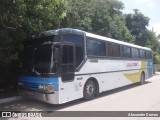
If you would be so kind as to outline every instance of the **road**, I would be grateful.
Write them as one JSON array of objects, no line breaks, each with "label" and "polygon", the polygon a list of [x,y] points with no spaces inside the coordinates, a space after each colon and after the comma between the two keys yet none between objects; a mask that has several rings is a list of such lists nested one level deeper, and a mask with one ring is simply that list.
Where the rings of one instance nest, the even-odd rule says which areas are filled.
[{"label": "road", "polygon": [[[150,79],[143,85],[135,84],[120,88],[114,90],[108,91],[99,95],[99,96],[94,99],[90,101],[84,101],[80,99],[80,100],[73,101],[62,105],[52,105],[35,100],[27,98],[22,98],[24,99],[14,102],[8,103],[1,105],[0,106],[0,110],[3,111],[13,111],[17,110],[20,111],[160,111],[160,75],[156,75]],[[160,120],[160,118],[155,118],[153,119]],[[123,119],[124,120],[127,118]]]}]

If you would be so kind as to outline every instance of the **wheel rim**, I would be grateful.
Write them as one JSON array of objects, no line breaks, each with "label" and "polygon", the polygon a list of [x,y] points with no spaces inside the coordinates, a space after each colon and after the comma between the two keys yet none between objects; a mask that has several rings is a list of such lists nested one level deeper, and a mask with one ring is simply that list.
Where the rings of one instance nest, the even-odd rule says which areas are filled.
[{"label": "wheel rim", "polygon": [[88,82],[86,86],[86,94],[87,98],[92,98],[93,94],[94,96],[95,89],[95,85],[93,81],[91,80],[89,81]]}]

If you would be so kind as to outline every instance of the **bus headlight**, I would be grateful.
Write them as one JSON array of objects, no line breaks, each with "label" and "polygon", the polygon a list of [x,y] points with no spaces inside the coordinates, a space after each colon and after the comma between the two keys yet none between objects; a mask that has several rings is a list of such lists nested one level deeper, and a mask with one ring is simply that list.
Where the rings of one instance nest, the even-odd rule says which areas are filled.
[{"label": "bus headlight", "polygon": [[40,85],[37,87],[41,90],[46,90],[53,91],[54,90],[54,86],[52,85]]}]

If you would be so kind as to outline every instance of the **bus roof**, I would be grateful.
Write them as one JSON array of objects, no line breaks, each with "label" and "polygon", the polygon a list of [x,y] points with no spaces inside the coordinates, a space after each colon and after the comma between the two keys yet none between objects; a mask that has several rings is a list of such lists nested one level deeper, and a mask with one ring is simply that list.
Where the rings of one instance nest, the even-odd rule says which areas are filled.
[{"label": "bus roof", "polygon": [[86,36],[94,38],[99,39],[106,41],[115,43],[128,46],[133,47],[135,47],[141,49],[147,50],[151,50],[151,48],[144,47],[140,46],[125,42],[118,40],[113,39],[111,38],[105,37],[98,35],[83,31],[78,29],[68,28],[60,28],[62,29],[52,30],[46,31],[39,34],[39,36],[54,35],[56,35],[60,33],[70,33],[82,35],[84,32],[86,35]]},{"label": "bus roof", "polygon": [[39,36],[44,36],[57,35],[63,33],[61,34],[73,33],[71,34],[76,34],[83,35],[84,31],[78,29],[68,28],[60,28],[62,29],[53,30],[45,31],[39,34]]},{"label": "bus roof", "polygon": [[129,43],[118,40],[117,40],[110,38],[105,37],[98,35],[86,32],[85,31],[86,35],[86,36],[94,38],[103,40],[109,42],[111,42],[119,44],[128,46],[137,48],[147,50],[151,50],[151,48],[144,47],[136,45]]}]

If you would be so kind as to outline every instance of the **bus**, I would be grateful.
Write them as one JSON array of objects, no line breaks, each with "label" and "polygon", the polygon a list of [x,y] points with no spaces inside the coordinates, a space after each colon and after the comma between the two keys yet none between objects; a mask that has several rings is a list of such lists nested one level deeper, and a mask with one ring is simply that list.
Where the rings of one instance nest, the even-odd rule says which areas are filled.
[{"label": "bus", "polygon": [[83,98],[87,100],[93,99],[97,94],[110,90],[138,82],[142,84],[153,75],[153,67],[152,52],[150,48],[144,47],[113,39],[109,38],[86,32],[81,30],[69,28],[61,28],[63,29],[52,30],[46,31],[39,34],[38,36],[30,38],[24,41],[24,47],[22,65],[22,71],[19,77],[18,82],[18,90],[20,95],[32,98],[51,104],[61,104],[78,99]]}]

